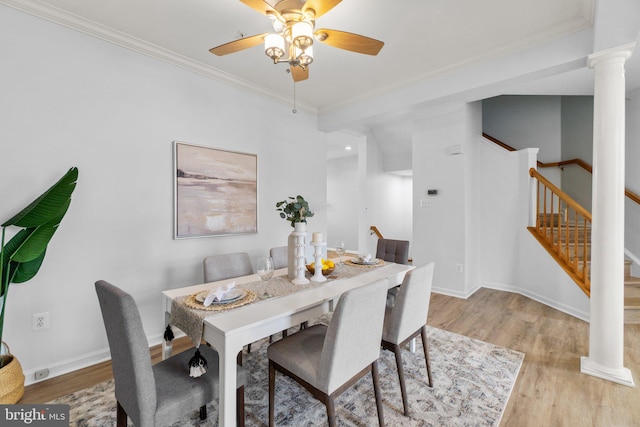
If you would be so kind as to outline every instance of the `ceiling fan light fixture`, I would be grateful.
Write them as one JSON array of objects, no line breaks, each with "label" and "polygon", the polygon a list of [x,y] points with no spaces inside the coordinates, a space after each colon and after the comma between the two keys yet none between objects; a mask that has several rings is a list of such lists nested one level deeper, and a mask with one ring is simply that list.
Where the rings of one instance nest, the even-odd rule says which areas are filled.
[{"label": "ceiling fan light fixture", "polygon": [[326,28],[321,28],[314,34],[317,18],[327,13],[343,0],[240,0],[240,1],[268,18],[271,22],[274,30],[270,33],[264,33],[246,37],[242,33],[240,39],[217,46],[208,50],[213,54],[221,56],[257,46],[264,43],[264,53],[276,64],[286,63],[289,67],[288,71],[292,75],[294,83],[309,79],[309,66],[314,60],[313,45],[317,42],[337,48],[368,55],[377,55],[384,45],[384,42],[357,34]]},{"label": "ceiling fan light fixture", "polygon": [[313,25],[310,21],[302,20],[292,25],[291,30],[291,35],[292,43],[297,47],[304,50],[305,49],[313,44]]},{"label": "ceiling fan light fixture", "polygon": [[303,69],[307,66],[313,62],[313,46],[310,46],[303,50],[302,50],[298,48],[295,49],[296,55],[296,57],[300,65]]},{"label": "ceiling fan light fixture", "polygon": [[284,55],[285,51],[285,41],[283,37],[279,34],[268,34],[265,38],[265,54],[271,58],[275,64]]}]

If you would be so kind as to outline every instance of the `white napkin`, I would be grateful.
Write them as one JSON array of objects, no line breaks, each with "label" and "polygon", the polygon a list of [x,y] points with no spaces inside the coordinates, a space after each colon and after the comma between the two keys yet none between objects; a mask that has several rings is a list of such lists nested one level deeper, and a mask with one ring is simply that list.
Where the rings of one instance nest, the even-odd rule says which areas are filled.
[{"label": "white napkin", "polygon": [[369,262],[373,261],[372,255],[370,254],[366,254],[368,255],[362,256],[360,257],[361,261],[366,263]]},{"label": "white napkin", "polygon": [[236,282],[231,282],[221,286],[217,288],[210,291],[205,298],[203,304],[206,307],[217,301],[222,301],[225,295],[234,288]]}]

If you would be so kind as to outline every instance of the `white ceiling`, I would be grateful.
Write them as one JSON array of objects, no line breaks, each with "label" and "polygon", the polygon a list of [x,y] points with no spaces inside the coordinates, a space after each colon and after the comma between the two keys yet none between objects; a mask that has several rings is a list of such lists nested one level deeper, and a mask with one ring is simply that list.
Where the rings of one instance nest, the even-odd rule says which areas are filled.
[{"label": "white ceiling", "polygon": [[[298,83],[295,93],[299,102],[320,109],[397,87],[463,66],[520,49],[590,27],[593,14],[593,0],[345,0],[317,20],[316,27],[337,29],[360,34],[384,41],[385,45],[379,55],[374,57],[338,49],[319,43],[314,47],[315,61],[311,66],[309,80]],[[247,36],[272,31],[269,19],[238,0],[38,0],[7,0],[7,4],[51,7],[50,14],[66,13],[80,25],[93,26],[89,31],[114,31],[137,41],[159,47],[241,80],[264,91],[292,95],[293,84],[284,64],[274,65],[259,46],[219,58],[208,52],[210,48],[239,38],[240,34]]]},{"label": "white ceiling", "polygon": [[[316,28],[331,28],[360,34],[384,41],[385,45],[378,56],[369,56],[342,50],[318,43],[314,47],[315,60],[310,69],[310,79],[296,84],[296,101],[299,106],[321,113],[389,93],[393,90],[410,87],[450,73],[505,56],[573,34],[596,28],[595,21],[601,5],[595,0],[345,0],[316,20]],[[185,67],[227,83],[292,103],[294,85],[283,64],[274,65],[259,46],[221,57],[208,53],[210,48],[239,38],[272,30],[269,19],[237,0],[0,0],[4,4]],[[512,93],[547,93],[572,87],[571,92],[583,94],[592,90],[593,78],[577,79],[565,73],[564,77],[512,87]],[[380,134],[394,135],[393,124],[389,124],[387,131],[379,130]],[[272,6],[277,0],[267,0]]]}]

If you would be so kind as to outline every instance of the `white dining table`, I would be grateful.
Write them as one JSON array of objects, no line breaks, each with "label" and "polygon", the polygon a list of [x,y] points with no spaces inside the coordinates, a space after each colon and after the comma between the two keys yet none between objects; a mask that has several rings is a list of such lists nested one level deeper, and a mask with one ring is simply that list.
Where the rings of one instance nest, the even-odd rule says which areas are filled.
[{"label": "white dining table", "polygon": [[[402,283],[405,273],[414,266],[391,263],[386,264],[375,268],[363,269],[363,273],[349,278],[340,278],[340,265],[335,270],[336,279],[316,284],[309,288],[283,296],[261,300],[257,300],[250,304],[214,314],[205,318],[203,322],[203,339],[219,353],[219,426],[236,426],[236,398],[237,356],[245,345],[277,333],[327,313],[333,309],[333,303],[346,291],[371,283],[380,279],[387,279],[389,289]],[[229,283],[230,280],[215,282],[163,291],[163,300],[166,324],[169,324],[173,300],[179,297],[196,293]],[[259,276],[255,274],[231,279],[238,285],[252,283],[260,280]],[[163,348],[163,359],[171,355],[171,345],[164,343]],[[287,275],[287,269],[276,270],[275,275]]]}]

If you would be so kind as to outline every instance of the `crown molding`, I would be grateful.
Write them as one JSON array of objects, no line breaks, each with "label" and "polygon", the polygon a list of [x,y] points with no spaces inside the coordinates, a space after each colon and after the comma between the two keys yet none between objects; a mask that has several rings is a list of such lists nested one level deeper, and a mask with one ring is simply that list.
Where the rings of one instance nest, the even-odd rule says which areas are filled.
[{"label": "crown molding", "polygon": [[[0,0],[0,4],[80,32],[96,38],[193,72],[236,88],[266,97],[287,105],[291,105],[293,99],[282,94],[254,84],[248,81],[159,46],[131,36],[122,32],[36,0]],[[317,114],[317,108],[298,101],[295,108],[313,114]]]}]

